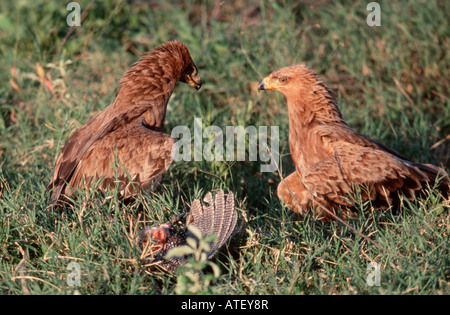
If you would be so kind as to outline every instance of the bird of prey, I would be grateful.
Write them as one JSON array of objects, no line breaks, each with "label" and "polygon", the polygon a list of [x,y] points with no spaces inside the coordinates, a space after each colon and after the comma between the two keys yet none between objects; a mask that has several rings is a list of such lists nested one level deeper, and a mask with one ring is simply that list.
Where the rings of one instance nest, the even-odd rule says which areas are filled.
[{"label": "bird of prey", "polygon": [[89,189],[100,182],[98,189],[104,190],[118,186],[122,197],[127,198],[134,196],[139,190],[152,191],[157,187],[172,162],[171,150],[175,141],[169,135],[162,132],[163,130],[167,104],[177,82],[184,82],[198,90],[202,85],[202,80],[186,46],[178,41],[172,41],[163,44],[142,56],[123,76],[120,81],[120,87],[113,102],[74,133],[63,147],[56,161],[52,178],[46,190],[51,190],[53,203],[73,196],[79,189]]},{"label": "bird of prey", "polygon": [[195,199],[191,206],[191,209],[186,220],[186,226],[182,228],[177,229],[174,224],[181,220],[184,214],[176,216],[171,220],[171,223],[165,223],[155,226],[147,227],[139,233],[139,246],[144,249],[150,246],[153,257],[149,264],[158,266],[170,272],[173,272],[188,260],[184,257],[174,257],[166,259],[165,256],[170,249],[188,244],[186,241],[189,236],[198,242],[197,237],[186,228],[191,224],[197,227],[205,238],[214,235],[216,236],[215,240],[209,244],[210,248],[206,256],[209,261],[215,254],[228,240],[231,236],[235,228],[237,220],[237,213],[234,207],[234,194],[231,192],[226,195],[220,190],[213,201],[211,191],[206,194],[204,201],[207,205],[202,205],[198,199]]},{"label": "bird of prey", "polygon": [[[335,97],[332,92],[316,73],[303,64],[296,64],[276,70],[261,81],[258,90],[273,90],[281,93],[286,97],[289,120],[289,147],[296,171],[285,178],[278,186],[277,192],[280,200],[293,210],[301,214],[313,204],[323,220],[334,219],[338,211],[346,219],[355,215],[355,200],[368,201],[373,208],[397,208],[403,196],[412,201],[429,187],[436,188],[447,199],[450,194],[449,176],[442,169],[432,165],[416,163],[380,143],[360,134],[348,126],[341,114]],[[324,211],[324,208],[328,209],[331,213]]]}]

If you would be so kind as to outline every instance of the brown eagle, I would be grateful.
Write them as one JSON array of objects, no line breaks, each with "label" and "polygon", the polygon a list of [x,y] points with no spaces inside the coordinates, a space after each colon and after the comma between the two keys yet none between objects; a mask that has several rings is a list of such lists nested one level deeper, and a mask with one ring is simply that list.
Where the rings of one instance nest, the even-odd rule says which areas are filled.
[{"label": "brown eagle", "polygon": [[373,208],[386,208],[393,207],[397,209],[402,195],[411,200],[430,186],[438,189],[446,199],[450,194],[450,184],[448,175],[441,169],[433,165],[416,163],[380,143],[360,134],[347,125],[339,110],[336,98],[328,87],[313,71],[303,64],[296,64],[275,71],[261,81],[258,90],[273,90],[281,93],[286,97],[289,117],[289,147],[296,171],[289,175],[279,185],[277,191],[279,197],[287,206],[300,214],[314,204],[324,220],[333,218],[323,207],[335,214],[340,210],[344,218],[348,218],[356,210],[354,206],[356,200],[369,201]]},{"label": "brown eagle", "polygon": [[98,189],[104,190],[118,186],[121,195],[125,198],[133,196],[140,190],[151,191],[157,187],[172,162],[171,151],[175,140],[163,132],[167,104],[177,82],[184,82],[198,90],[202,85],[202,80],[186,46],[178,41],[170,41],[147,53],[126,72],[120,81],[120,86],[113,103],[100,112],[72,135],[62,149],[57,159],[51,181],[47,188],[52,191],[52,201],[57,202],[81,189],[89,189],[98,184]]}]

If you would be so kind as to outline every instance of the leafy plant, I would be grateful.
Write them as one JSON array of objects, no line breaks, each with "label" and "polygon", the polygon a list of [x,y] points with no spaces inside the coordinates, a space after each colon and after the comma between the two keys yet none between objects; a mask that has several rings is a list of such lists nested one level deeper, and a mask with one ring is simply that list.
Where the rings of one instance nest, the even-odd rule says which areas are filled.
[{"label": "leafy plant", "polygon": [[[209,252],[210,248],[209,242],[213,241],[215,237],[214,235],[204,239],[201,232],[197,227],[190,225],[186,228],[196,237],[188,237],[186,241],[188,245],[185,245],[173,248],[168,252],[165,258],[168,259],[176,257],[182,257],[187,256],[188,262],[177,270],[178,275],[175,290],[176,294],[210,294],[215,293],[214,283],[220,276],[220,269],[218,265],[208,260],[207,253]],[[212,273],[203,273],[208,266],[212,269]]]}]

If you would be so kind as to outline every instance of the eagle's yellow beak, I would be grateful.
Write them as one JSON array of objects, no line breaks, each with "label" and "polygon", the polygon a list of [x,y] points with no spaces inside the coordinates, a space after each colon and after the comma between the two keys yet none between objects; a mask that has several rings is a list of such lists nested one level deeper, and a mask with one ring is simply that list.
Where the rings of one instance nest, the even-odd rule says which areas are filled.
[{"label": "eagle's yellow beak", "polygon": [[267,77],[265,78],[260,82],[258,86],[258,90],[268,90],[272,89],[272,86],[270,84],[270,77]]},{"label": "eagle's yellow beak", "polygon": [[186,83],[191,86],[198,90],[200,89],[203,83],[203,79],[197,74],[199,73],[194,73],[190,75],[187,75],[187,78]]}]

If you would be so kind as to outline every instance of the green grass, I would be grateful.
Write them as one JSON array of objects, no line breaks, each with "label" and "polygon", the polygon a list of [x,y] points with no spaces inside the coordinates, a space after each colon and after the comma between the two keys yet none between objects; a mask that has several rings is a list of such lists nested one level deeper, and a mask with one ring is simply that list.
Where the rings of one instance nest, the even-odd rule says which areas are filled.
[{"label": "green grass", "polygon": [[[450,294],[450,216],[447,205],[433,193],[428,199],[413,203],[405,203],[400,214],[374,213],[350,223],[360,232],[371,237],[382,249],[340,224],[332,223],[319,227],[310,217],[300,218],[282,206],[275,194],[280,175],[259,172],[260,162],[175,162],[153,196],[143,196],[127,207],[115,198],[103,202],[92,198],[88,204],[77,203],[73,210],[58,212],[47,211],[44,193],[58,152],[70,135],[113,100],[119,78],[138,56],[168,40],[178,39],[189,47],[205,83],[199,93],[182,84],[178,85],[168,107],[166,132],[180,124],[193,129],[193,117],[202,117],[204,125],[280,126],[280,145],[283,175],[294,169],[289,156],[287,110],[283,97],[272,93],[257,94],[256,87],[260,79],[277,68],[303,61],[322,75],[339,97],[341,109],[348,123],[360,132],[380,141],[414,160],[438,165],[450,171],[450,140],[442,141],[450,132],[450,94],[448,88],[450,66],[448,13],[450,9],[448,1],[381,1],[381,27],[366,26],[366,1],[272,1],[224,2],[220,10],[214,9],[215,0],[191,1],[186,5],[138,1],[79,1],[83,11],[89,4],[88,13],[81,26],[71,31],[67,25],[65,4],[55,1],[16,1],[0,3],[0,151],[0,294],[169,294],[174,292],[177,279],[160,272],[151,272],[143,267],[135,240],[137,232],[146,225],[168,220],[172,215],[189,209],[188,205],[207,191],[221,188],[235,192],[241,228],[228,247],[220,252],[215,261],[222,269],[211,293],[230,294]],[[81,264],[81,287],[69,287],[67,265],[73,261]],[[373,260],[381,266],[381,286],[367,286],[368,264]],[[45,78],[52,84],[53,94],[39,75],[37,63],[43,67]]]}]

